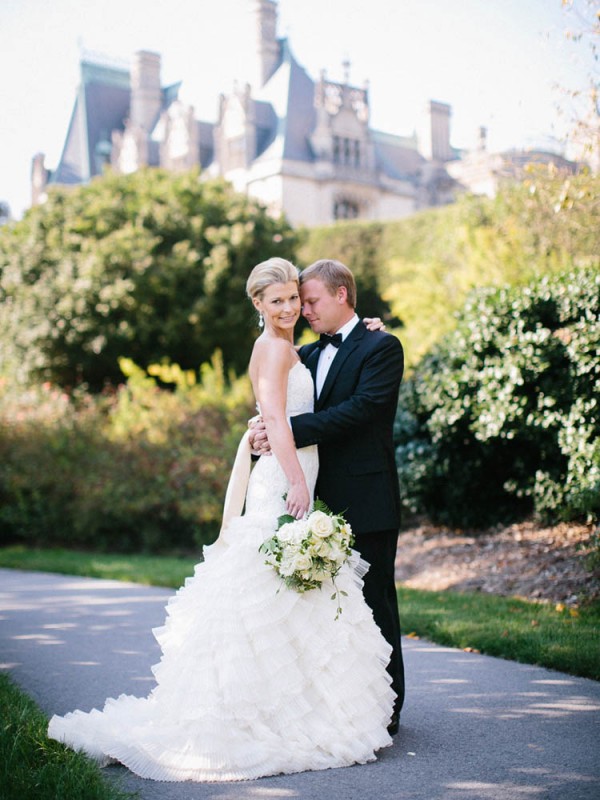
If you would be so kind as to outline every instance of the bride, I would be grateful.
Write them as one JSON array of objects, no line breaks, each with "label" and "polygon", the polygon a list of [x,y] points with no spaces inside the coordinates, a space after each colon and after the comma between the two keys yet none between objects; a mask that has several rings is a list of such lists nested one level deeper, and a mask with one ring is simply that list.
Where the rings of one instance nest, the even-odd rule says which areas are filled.
[{"label": "bride", "polygon": [[[299,593],[285,587],[258,547],[274,533],[278,517],[286,512],[299,520],[310,510],[318,468],[317,446],[296,450],[287,417],[313,410],[314,389],[310,372],[300,361],[293,345],[293,330],[300,313],[298,272],[292,264],[277,257],[255,266],[247,282],[247,291],[265,326],[254,346],[248,369],[255,395],[266,425],[273,455],[260,457],[246,481],[251,458],[246,435],[242,441],[228,490],[222,530],[215,544],[204,548],[204,560],[168,604],[165,625],[153,631],[163,653],[153,670],[157,684],[148,697],[121,696],[107,699],[103,710],[75,711],[50,720],[49,736],[83,751],[104,764],[117,760],[141,777],[164,781],[234,781],[284,773],[340,767],[374,760],[376,751],[392,743],[387,727],[395,700],[386,668],[391,649],[380,633],[363,598],[361,576],[367,566],[354,555],[336,576],[336,587],[342,594],[343,612],[337,619],[330,586]],[[240,515],[245,495],[245,514]]]}]

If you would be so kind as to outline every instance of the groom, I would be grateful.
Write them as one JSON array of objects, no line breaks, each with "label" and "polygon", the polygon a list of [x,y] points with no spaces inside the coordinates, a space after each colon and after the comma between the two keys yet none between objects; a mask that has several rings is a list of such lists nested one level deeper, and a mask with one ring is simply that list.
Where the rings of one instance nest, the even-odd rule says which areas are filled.
[{"label": "groom", "polygon": [[315,444],[319,445],[319,470],[315,494],[337,513],[343,513],[350,524],[356,539],[355,547],[371,566],[364,579],[364,596],[384,637],[393,648],[388,669],[397,698],[394,715],[388,729],[392,734],[397,732],[400,712],[404,698],[404,672],[401,648],[400,627],[394,576],[397,540],[400,521],[400,497],[393,443],[393,425],[403,371],[403,350],[398,338],[381,331],[369,332],[355,313],[356,289],[352,272],[338,260],[319,260],[306,269],[300,275],[302,312],[314,332],[321,334],[320,340],[300,348],[300,357],[312,373],[315,384],[315,411],[290,418],[297,448]]}]

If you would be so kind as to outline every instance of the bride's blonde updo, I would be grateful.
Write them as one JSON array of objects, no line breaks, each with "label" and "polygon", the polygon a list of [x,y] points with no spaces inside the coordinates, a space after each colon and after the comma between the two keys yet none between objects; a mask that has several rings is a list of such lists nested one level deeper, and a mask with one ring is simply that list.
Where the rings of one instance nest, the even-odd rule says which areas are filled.
[{"label": "bride's blonde updo", "polygon": [[299,271],[292,263],[282,258],[274,257],[255,266],[251,272],[246,284],[246,289],[248,297],[252,299],[257,298],[261,300],[266,289],[271,285],[278,283],[299,282]]}]

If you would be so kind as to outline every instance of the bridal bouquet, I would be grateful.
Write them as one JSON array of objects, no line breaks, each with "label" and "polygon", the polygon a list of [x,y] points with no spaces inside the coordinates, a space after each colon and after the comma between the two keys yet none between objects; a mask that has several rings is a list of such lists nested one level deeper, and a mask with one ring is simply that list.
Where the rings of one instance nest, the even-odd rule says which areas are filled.
[{"label": "bridal bouquet", "polygon": [[346,594],[335,587],[335,578],[350,555],[354,539],[351,528],[342,515],[336,515],[321,501],[316,499],[312,511],[306,518],[298,520],[290,515],[284,515],[279,518],[276,533],[259,547],[259,551],[267,555],[266,563],[274,568],[286,586],[298,592],[303,592],[317,588],[321,588],[324,582],[331,580],[335,589],[332,599],[337,599],[338,603],[336,620],[342,610],[340,604],[340,594]]}]

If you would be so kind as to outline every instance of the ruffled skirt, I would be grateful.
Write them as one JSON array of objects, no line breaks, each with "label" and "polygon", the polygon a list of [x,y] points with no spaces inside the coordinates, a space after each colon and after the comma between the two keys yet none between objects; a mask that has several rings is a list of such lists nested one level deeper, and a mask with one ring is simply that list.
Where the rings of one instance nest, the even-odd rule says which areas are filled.
[{"label": "ruffled skirt", "polygon": [[272,534],[272,518],[254,514],[234,519],[221,540],[205,550],[205,560],[168,603],[165,625],[153,631],[163,653],[160,662],[152,668],[158,685],[145,699],[126,695],[107,700],[103,710],[77,711],[51,719],[48,735],[86,753],[102,763],[119,761],[141,777],[165,781],[227,781],[251,779],[275,774],[340,767],[374,760],[377,750],[392,743],[387,728],[395,698],[386,669],[391,650],[377,628],[362,595],[361,564],[358,557],[344,567],[336,579],[343,610],[337,621],[332,583],[302,594],[287,589],[258,551],[258,545]]}]

